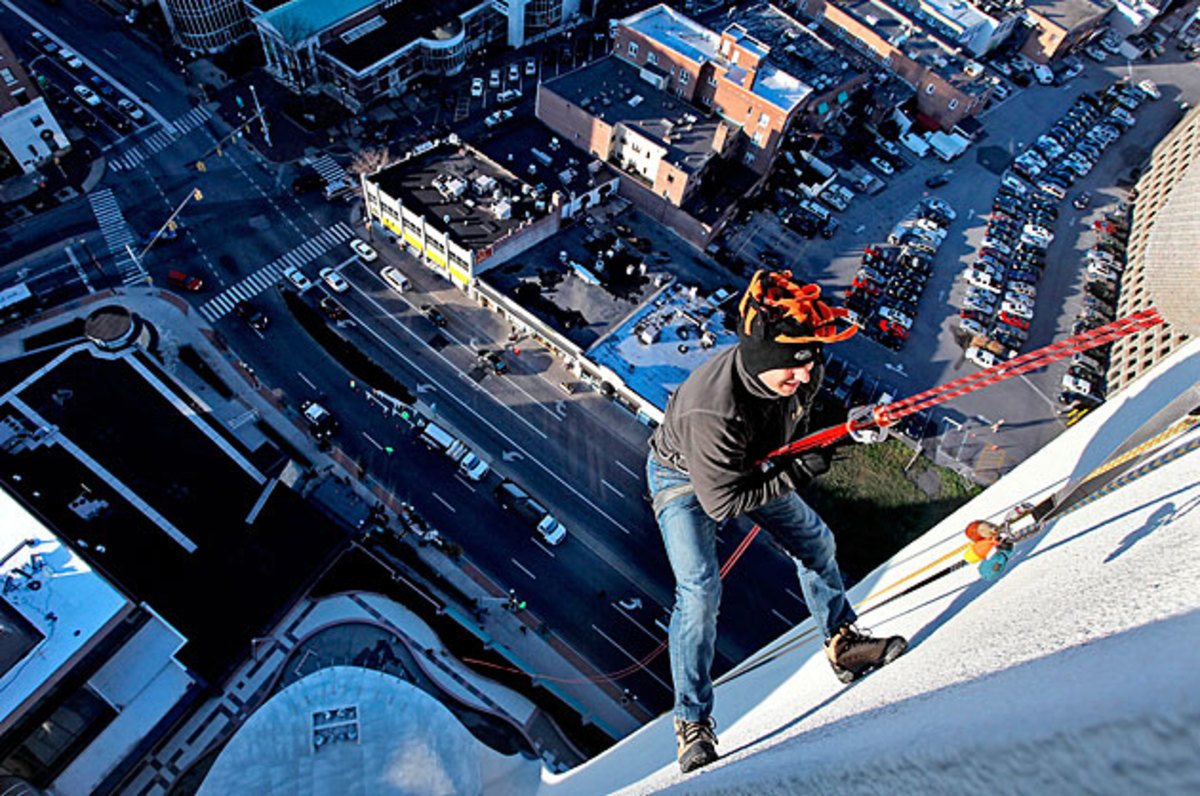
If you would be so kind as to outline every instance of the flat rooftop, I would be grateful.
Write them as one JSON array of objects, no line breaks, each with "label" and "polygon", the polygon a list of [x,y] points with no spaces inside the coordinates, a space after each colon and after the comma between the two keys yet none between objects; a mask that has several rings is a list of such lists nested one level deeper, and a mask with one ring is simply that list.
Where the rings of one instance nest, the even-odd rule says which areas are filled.
[{"label": "flat rooftop", "polygon": [[271,26],[287,41],[293,44],[315,35],[376,4],[380,0],[289,0],[291,1],[274,7],[262,13],[261,20]]},{"label": "flat rooftop", "polygon": [[700,109],[649,84],[640,77],[638,68],[618,58],[610,56],[545,83],[546,88],[612,126],[622,122],[668,148],[667,160],[685,170],[694,171],[702,167],[714,153],[713,142],[722,121],[714,117],[704,117]]},{"label": "flat rooftop", "polygon": [[1112,6],[1089,0],[1027,0],[1024,5],[1027,10],[1034,12],[1068,31],[1109,11]]},{"label": "flat rooftop", "polygon": [[731,36],[741,47],[763,58],[751,85],[747,85],[749,76],[745,69],[726,60],[719,52],[721,34],[707,28],[666,5],[658,5],[622,20],[627,27],[678,52],[696,63],[711,61],[721,64],[727,71],[726,78],[788,112],[812,94],[812,88],[798,76],[786,71],[768,58],[770,44],[760,40],[756,32],[735,26],[727,30]]},{"label": "flat rooftop", "polygon": [[991,18],[973,3],[962,0],[920,0],[919,7],[926,13],[943,19],[948,23],[952,23],[961,29],[966,30],[986,23]]},{"label": "flat rooftop", "polygon": [[[124,596],[14,496],[0,488],[0,555],[11,555],[0,567],[0,582],[5,584],[0,606],[0,622],[4,623],[0,639],[0,719],[5,719],[129,605]],[[18,479],[31,474],[7,454],[0,451],[0,461],[4,461],[4,480]],[[0,407],[0,444],[12,441],[13,424],[11,407]],[[39,497],[29,502],[40,509],[44,501]]]},{"label": "flat rooftop", "polygon": [[954,46],[941,40],[935,33],[922,26],[920,21],[906,16],[901,12],[878,0],[850,0],[839,4],[840,8],[860,19],[874,31],[900,49],[906,56],[928,67],[963,91],[970,94],[984,93],[991,85],[979,77],[973,78],[964,73],[968,60],[954,54]]},{"label": "flat rooftop", "polygon": [[732,293],[705,294],[676,281],[627,318],[604,339],[589,352],[589,358],[617,373],[633,391],[664,411],[671,395],[696,368],[718,353],[737,343],[737,334],[725,327],[726,317],[721,305],[724,298],[733,312],[737,295]]},{"label": "flat rooftop", "polygon": [[429,225],[445,233],[461,245],[472,250],[483,249],[508,236],[526,224],[547,215],[546,206],[538,207],[538,200],[548,201],[527,182],[470,146],[443,142],[428,152],[388,166],[367,178],[387,194],[415,212],[421,212]]},{"label": "flat rooftop", "polygon": [[461,14],[479,5],[479,0],[404,0],[381,8],[372,16],[364,18],[363,22],[331,39],[324,47],[325,53],[355,72],[361,72],[404,49],[419,39],[438,41],[452,38],[462,32]]},{"label": "flat rooftop", "polygon": [[532,185],[545,198],[555,191],[560,191],[567,195],[579,195],[585,193],[597,184],[616,178],[620,174],[615,168],[568,142],[536,118],[525,116],[518,116],[497,127],[494,132],[472,142],[473,146],[493,161]]},{"label": "flat rooftop", "polygon": [[[60,556],[72,556],[70,567],[80,572],[100,571],[135,602],[144,602],[189,640],[177,658],[210,682],[247,653],[249,643],[294,596],[344,538],[343,532],[296,494],[255,469],[255,456],[187,396],[144,355],[113,360],[94,357],[89,346],[80,346],[29,383],[0,397],[0,407],[30,428],[53,427],[57,433],[38,446],[12,454],[0,452],[0,484],[19,499],[38,507],[39,516],[64,542]],[[262,500],[261,511],[248,523],[251,511]],[[106,603],[95,598],[97,611]]]},{"label": "flat rooftop", "polygon": [[735,20],[757,38],[769,46],[770,52],[767,61],[816,90],[823,90],[829,87],[845,83],[872,71],[871,65],[856,53],[841,53],[835,45],[770,4],[756,4],[738,12]]}]

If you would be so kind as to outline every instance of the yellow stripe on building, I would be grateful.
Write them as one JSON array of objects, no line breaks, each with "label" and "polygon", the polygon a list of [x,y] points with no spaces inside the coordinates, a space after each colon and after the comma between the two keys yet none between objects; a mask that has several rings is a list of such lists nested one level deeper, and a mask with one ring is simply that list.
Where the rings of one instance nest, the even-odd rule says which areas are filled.
[{"label": "yellow stripe on building", "polygon": [[405,240],[419,251],[423,249],[423,244],[421,240],[415,237],[406,231],[402,234]]}]

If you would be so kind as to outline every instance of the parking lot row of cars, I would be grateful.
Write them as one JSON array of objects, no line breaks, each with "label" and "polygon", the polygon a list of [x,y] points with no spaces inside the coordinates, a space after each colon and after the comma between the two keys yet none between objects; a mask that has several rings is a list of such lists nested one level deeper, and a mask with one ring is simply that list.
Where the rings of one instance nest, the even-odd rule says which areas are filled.
[{"label": "parking lot row of cars", "polygon": [[868,336],[891,350],[901,350],[917,315],[919,300],[932,273],[934,257],[946,237],[949,225],[956,217],[956,213],[948,203],[937,197],[927,197],[913,207],[890,233],[887,245],[866,247],[861,265],[845,295],[844,306],[853,313],[852,318]]},{"label": "parking lot row of cars", "polygon": [[[1058,216],[1058,204],[1066,198],[1068,189],[1093,168],[1105,149],[1137,120],[1131,114],[1155,87],[1131,89],[1118,82],[1097,95],[1083,94],[1051,128],[1017,156],[1000,182],[985,233],[974,260],[962,273],[967,284],[959,320],[960,329],[972,338],[965,357],[981,367],[990,367],[1014,353],[1026,342],[1036,303],[1038,281],[1046,265],[1045,252],[1053,238],[1052,227]],[[1074,199],[1076,208],[1086,207],[1091,195],[1081,194]]]}]

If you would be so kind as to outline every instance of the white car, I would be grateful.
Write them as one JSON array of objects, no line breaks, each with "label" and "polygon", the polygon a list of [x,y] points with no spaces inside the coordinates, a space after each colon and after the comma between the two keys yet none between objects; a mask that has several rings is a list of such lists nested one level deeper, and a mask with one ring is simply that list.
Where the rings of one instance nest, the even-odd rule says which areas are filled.
[{"label": "white car", "polygon": [[973,346],[966,349],[964,356],[968,360],[982,368],[988,368],[999,364],[1000,360],[993,352]]},{"label": "white car", "polygon": [[878,308],[878,312],[879,316],[896,324],[906,329],[911,328],[913,322],[910,317],[894,308],[885,305]]},{"label": "white car", "polygon": [[891,155],[896,156],[900,154],[898,147],[893,142],[880,138],[876,140],[877,145],[885,152]]},{"label": "white car", "polygon": [[378,256],[376,251],[365,242],[360,239],[355,238],[349,242],[349,246],[355,254],[365,262],[372,262],[376,260]]},{"label": "white car", "polygon": [[871,164],[882,173],[889,176],[894,174],[894,168],[891,163],[877,156],[872,156],[870,159]]},{"label": "white car", "polygon": [[121,98],[116,102],[119,108],[135,121],[141,121],[145,118],[145,114],[143,110],[130,100],[126,98]]},{"label": "white car", "polygon": [[84,66],[84,62],[74,53],[65,49],[60,49],[58,53],[59,58],[70,68],[74,70],[80,69]]},{"label": "white car", "polygon": [[1161,92],[1153,81],[1147,79],[1138,83],[1138,88],[1152,99],[1156,100],[1161,98]]},{"label": "white car", "polygon": [[998,292],[1002,284],[997,279],[990,274],[976,270],[971,270],[967,276],[967,280],[970,285],[987,290],[994,290]]},{"label": "white car", "polygon": [[304,292],[313,286],[312,281],[307,278],[299,268],[294,267],[285,268],[284,275],[299,291]]},{"label": "white car", "polygon": [[500,88],[501,82],[501,73],[499,69],[490,69],[488,84],[489,88],[495,89]]},{"label": "white car", "polygon": [[1095,261],[1089,261],[1087,268],[1087,273],[1091,276],[1109,280],[1116,281],[1119,277],[1118,273],[1109,266],[1101,262]]},{"label": "white car", "polygon": [[492,113],[485,117],[484,122],[487,127],[495,127],[510,119],[515,115],[513,109],[502,109]]},{"label": "white car", "polygon": [[484,91],[484,83],[482,78],[477,77],[472,79],[471,88],[471,96],[474,98],[482,98]]},{"label": "white car", "polygon": [[73,90],[76,95],[89,106],[93,107],[97,107],[101,105],[101,99],[89,88],[82,85],[76,85]]},{"label": "white car", "polygon": [[1062,387],[1066,390],[1079,393],[1085,395],[1095,395],[1089,382],[1076,376],[1065,374],[1061,380]]},{"label": "white car", "polygon": [[973,319],[959,318],[959,326],[962,331],[974,336],[981,336],[986,335],[986,327],[981,323]]},{"label": "white car", "polygon": [[349,290],[349,284],[343,276],[332,267],[324,267],[319,272],[319,277],[333,290],[340,293]]},{"label": "white car", "polygon": [[952,221],[957,218],[957,213],[949,203],[944,200],[937,197],[928,197],[923,200],[923,204],[930,209],[939,213]]},{"label": "white car", "polygon": [[1001,305],[1001,311],[1025,320],[1032,320],[1033,316],[1033,308],[1027,305],[1005,300]]},{"label": "white car", "polygon": [[459,462],[459,471],[467,478],[472,481],[477,482],[481,481],[487,474],[490,470],[489,466],[484,462],[475,454],[468,450]]},{"label": "white car", "polygon": [[511,63],[508,68],[508,80],[511,82],[515,82],[520,80],[520,66],[516,63]]},{"label": "white car", "polygon": [[1034,298],[1036,297],[1036,286],[1018,282],[1012,282],[1007,287],[1007,292],[1011,294],[1022,295]]},{"label": "white car", "polygon": [[1023,229],[1023,234],[1035,238],[1045,240],[1047,244],[1053,240],[1054,236],[1052,232],[1045,227],[1035,224],[1026,224]]},{"label": "white car", "polygon": [[522,96],[521,90],[513,89],[507,89],[496,93],[496,99],[497,103],[502,104],[518,103]]},{"label": "white car", "polygon": [[533,58],[525,58],[524,71],[527,76],[533,76],[537,74],[537,61]]}]

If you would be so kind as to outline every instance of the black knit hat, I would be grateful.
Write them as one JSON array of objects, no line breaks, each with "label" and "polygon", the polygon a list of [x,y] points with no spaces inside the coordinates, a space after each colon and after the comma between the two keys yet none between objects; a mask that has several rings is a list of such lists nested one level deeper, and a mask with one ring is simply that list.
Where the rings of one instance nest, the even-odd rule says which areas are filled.
[{"label": "black knit hat", "polygon": [[857,332],[857,325],[838,330],[836,320],[847,316],[845,309],[830,307],[819,300],[820,288],[816,285],[799,285],[791,280],[791,272],[758,271],[754,276],[739,306],[739,344],[747,371],[755,375],[773,369],[800,366],[819,359],[824,343],[845,340]]}]

